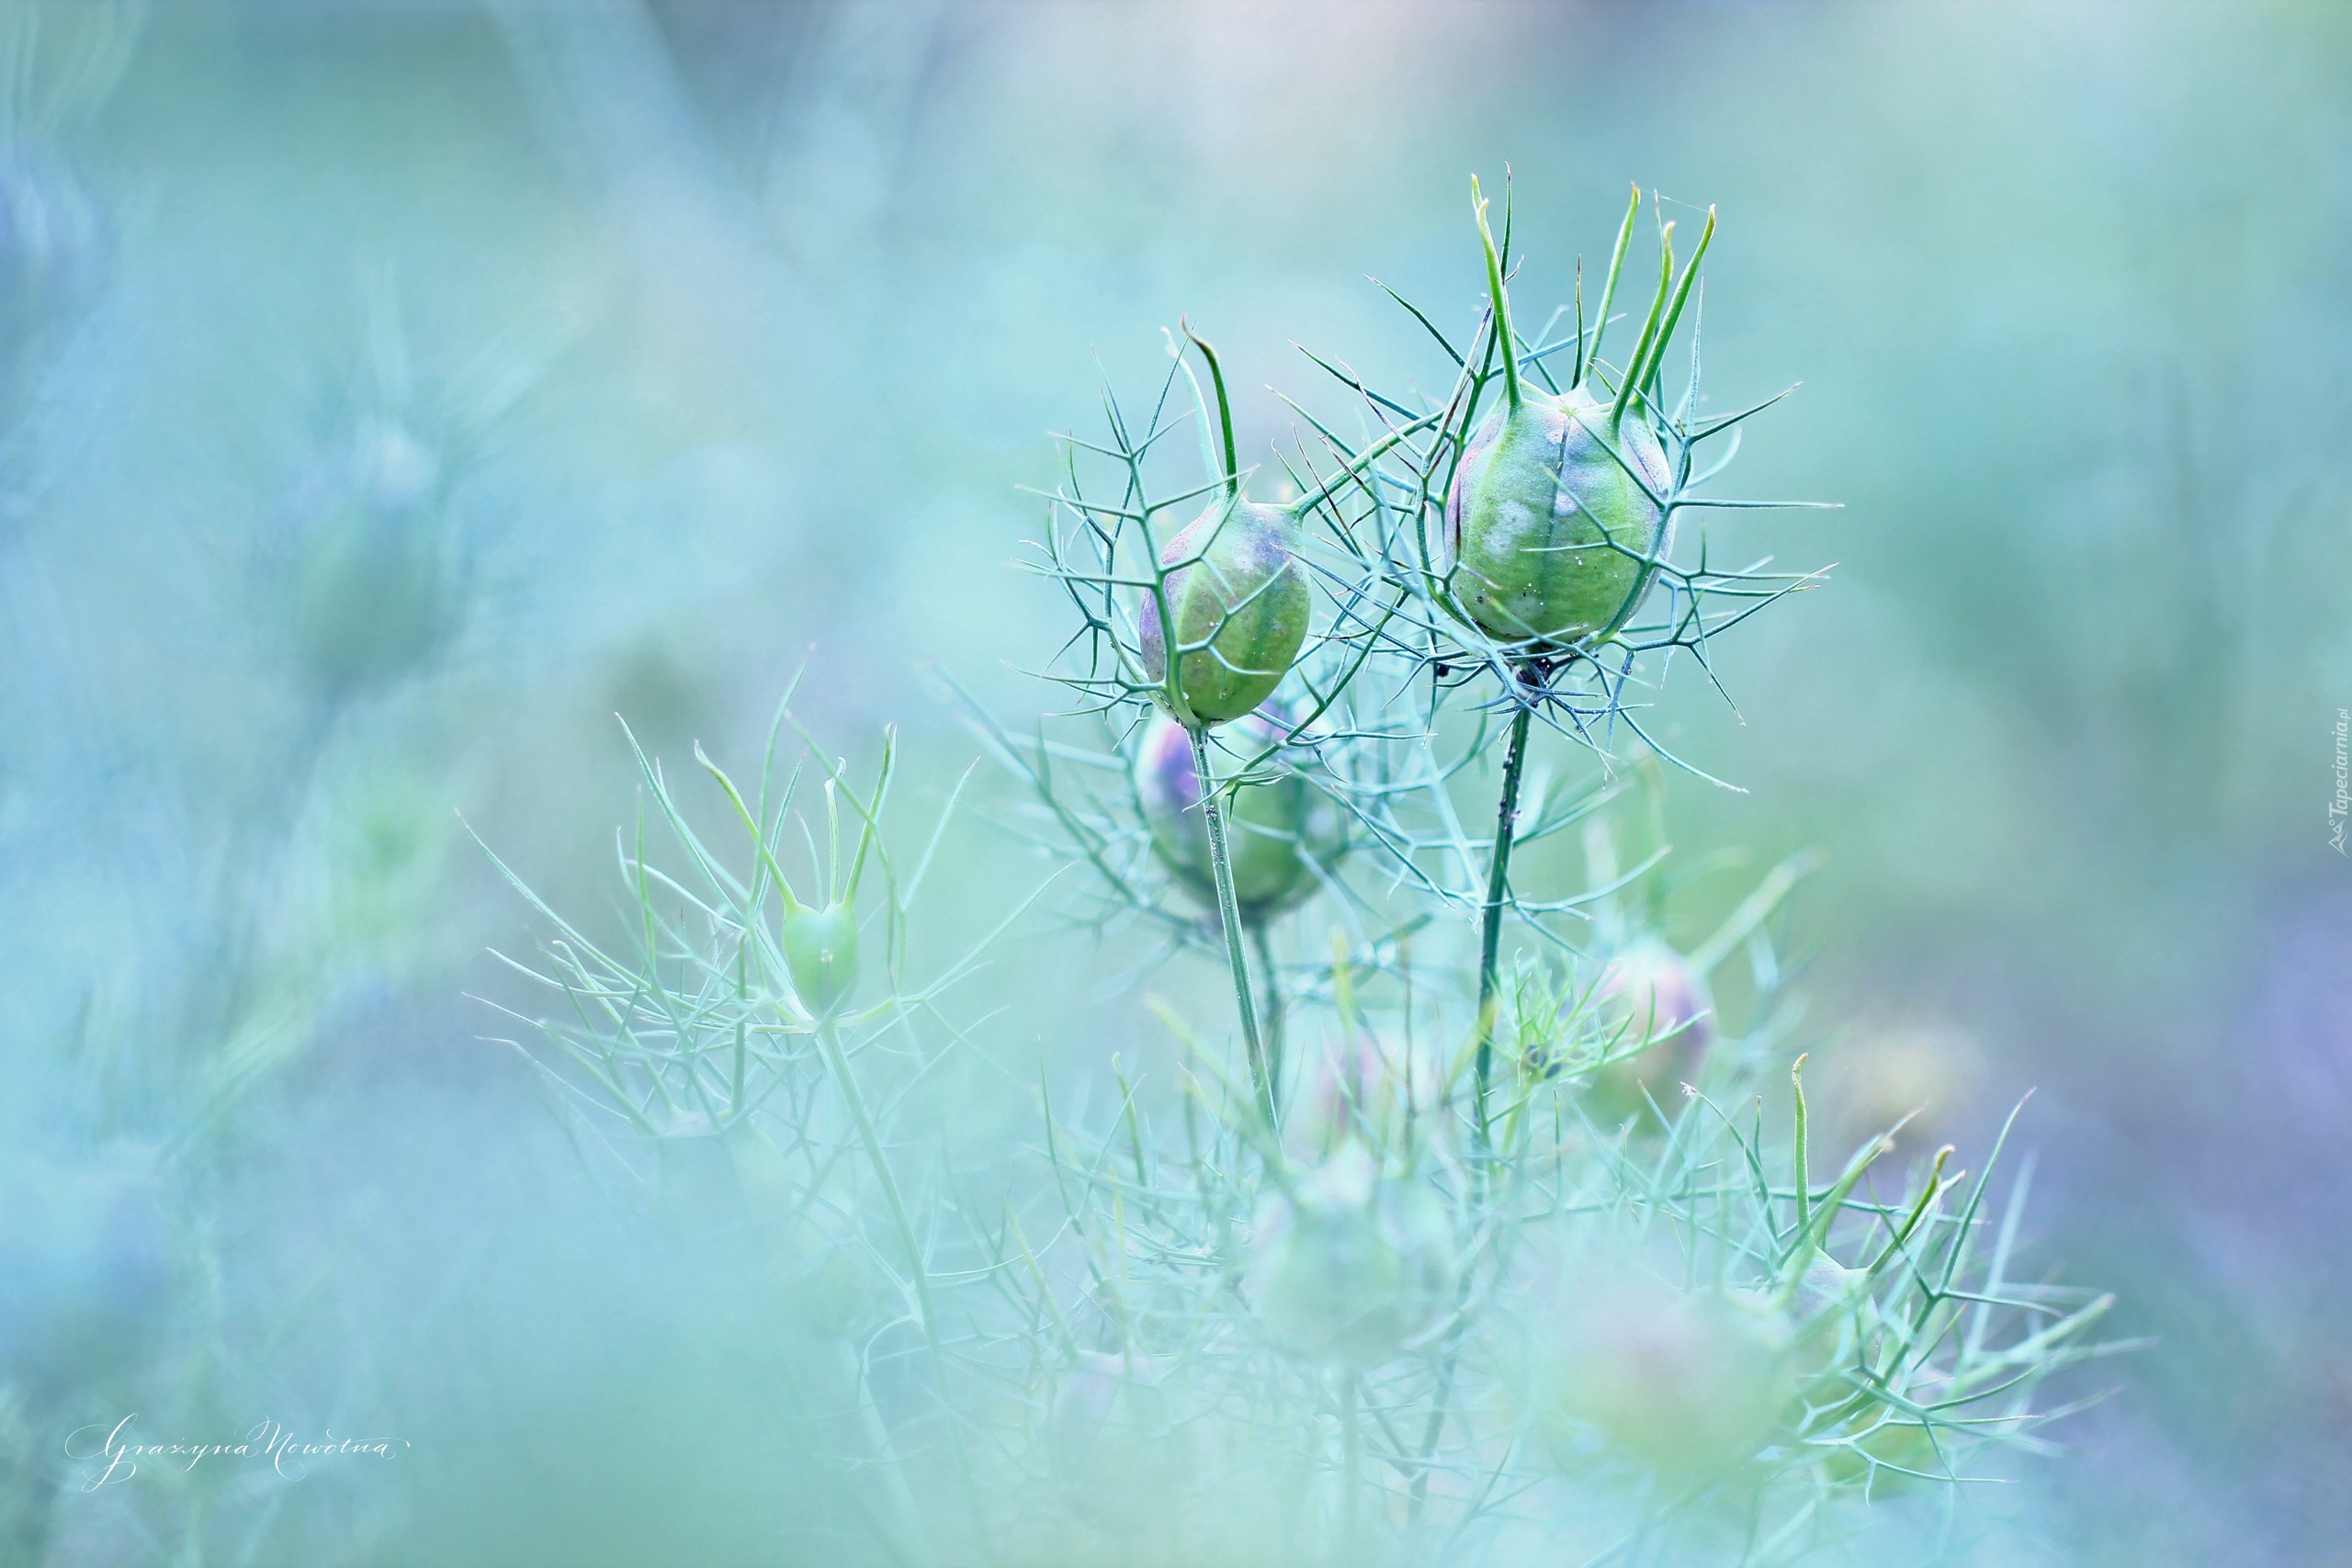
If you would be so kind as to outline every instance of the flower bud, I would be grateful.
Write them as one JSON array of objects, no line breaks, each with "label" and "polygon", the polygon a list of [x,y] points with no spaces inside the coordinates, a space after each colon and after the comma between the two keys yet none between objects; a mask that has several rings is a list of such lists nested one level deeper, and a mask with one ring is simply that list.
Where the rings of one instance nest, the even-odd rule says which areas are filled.
[{"label": "flower bud", "polygon": [[1682,1483],[1712,1478],[1747,1461],[1769,1441],[1796,1396],[1785,1321],[1713,1288],[1679,1292],[1647,1276],[1573,1281],[1572,1301],[1549,1327],[1553,1341],[1538,1356],[1536,1411],[1560,1453],[1576,1451],[1579,1438],[1600,1438],[1610,1457]]},{"label": "flower bud", "polygon": [[1256,1217],[1246,1293],[1272,1339],[1303,1359],[1332,1367],[1368,1369],[1389,1360],[1439,1319],[1449,1303],[1459,1264],[1453,1224],[1440,1196],[1417,1179],[1386,1176],[1363,1145],[1351,1139],[1328,1161],[1297,1181],[1294,1195],[1271,1197]]},{"label": "flower bud", "polygon": [[[1330,867],[1347,849],[1346,820],[1340,807],[1300,772],[1307,759],[1303,751],[1287,748],[1268,760],[1280,776],[1237,790],[1225,817],[1236,897],[1245,919],[1264,918],[1306,900],[1320,885],[1316,867]],[[1158,858],[1204,902],[1213,906],[1216,895],[1207,829],[1189,733],[1176,720],[1160,714],[1148,725],[1138,750],[1135,784]],[[1250,713],[1234,725],[1241,747],[1252,753],[1288,739],[1291,730],[1277,711]]]},{"label": "flower bud", "polygon": [[1594,991],[1603,1052],[1622,1059],[1607,1063],[1596,1072],[1588,1091],[1588,1103],[1598,1120],[1613,1124],[1647,1112],[1651,1102],[1667,1103],[1675,1084],[1695,1079],[1714,1035],[1711,997],[1704,981],[1679,953],[1656,938],[1643,938],[1614,955],[1604,967]]},{"label": "flower bud", "polygon": [[1145,671],[1159,684],[1155,698],[1182,723],[1210,727],[1246,716],[1271,696],[1298,656],[1307,630],[1312,604],[1306,578],[1291,553],[1292,515],[1283,509],[1223,495],[1170,540],[1160,554],[1164,592],[1179,654],[1172,681],[1168,667],[1169,649],[1158,594],[1147,594],[1138,614],[1138,635]]},{"label": "flower bud", "polygon": [[858,979],[858,938],[853,911],[844,901],[820,908],[797,904],[786,912],[782,923],[781,944],[798,999],[810,1014],[819,1018],[829,1018],[847,1001]]},{"label": "flower bud", "polygon": [[1606,637],[1628,621],[1646,592],[1670,539],[1670,515],[1659,503],[1671,486],[1666,457],[1647,420],[1630,412],[1611,430],[1611,407],[1580,387],[1555,397],[1530,386],[1518,407],[1498,407],[1473,432],[1448,496],[1443,534],[1451,589],[1469,617],[1498,640],[1562,649]]},{"label": "flower bud", "polygon": [[1182,1385],[1171,1359],[1132,1352],[1122,1354],[1081,1350],[1062,1378],[1048,1416],[1048,1457],[1066,1504],[1084,1521],[1108,1530],[1130,1530],[1142,1520],[1166,1516],[1197,1459],[1192,1431],[1182,1420]]}]

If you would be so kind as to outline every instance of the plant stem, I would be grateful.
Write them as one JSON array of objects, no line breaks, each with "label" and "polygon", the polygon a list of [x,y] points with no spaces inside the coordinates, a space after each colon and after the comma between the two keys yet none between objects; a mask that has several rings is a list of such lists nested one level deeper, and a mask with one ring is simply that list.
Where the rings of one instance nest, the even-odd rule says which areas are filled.
[{"label": "plant stem", "polygon": [[1230,973],[1243,1032],[1253,1088],[1269,1127],[1275,1125],[1276,1107],[1254,1004],[1223,815],[1213,779],[1204,728],[1188,728],[1207,829],[1221,923]]},{"label": "plant stem", "polygon": [[1358,1494],[1361,1483],[1362,1440],[1358,1417],[1358,1379],[1352,1371],[1344,1375],[1340,1402],[1343,1464],[1340,1563],[1351,1564],[1360,1560],[1357,1547],[1359,1517]]},{"label": "plant stem", "polygon": [[1262,1021],[1270,1099],[1279,1103],[1282,1094],[1285,1050],[1285,1007],[1275,965],[1268,920],[1262,918],[1249,922],[1263,979],[1265,1017]]},{"label": "plant stem", "polygon": [[1508,876],[1532,708],[1523,704],[1516,708],[1510,733],[1483,918],[1477,1020],[1478,1039],[1475,1070],[1475,1123],[1478,1148],[1482,1154],[1488,1146],[1488,1097],[1498,976],[1498,951],[1503,911],[1509,894]]},{"label": "plant stem", "polygon": [[[851,1069],[833,1018],[830,1014],[820,1020],[816,1036],[828,1068],[842,1091],[862,1144],[883,1192],[910,1269],[916,1303],[933,1365],[937,1396],[952,1428],[955,1425],[944,1348],[940,1337],[920,1238],[885,1152],[877,1128]],[[981,1514],[961,1434],[957,1432],[953,1445],[976,1530],[981,1527]]]}]

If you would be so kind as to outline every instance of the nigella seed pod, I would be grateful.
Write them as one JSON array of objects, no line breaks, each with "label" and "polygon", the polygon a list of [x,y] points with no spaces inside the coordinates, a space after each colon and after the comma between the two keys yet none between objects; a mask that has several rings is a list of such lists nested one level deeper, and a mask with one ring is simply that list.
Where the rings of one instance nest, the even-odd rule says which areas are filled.
[{"label": "nigella seed pod", "polygon": [[1597,1071],[1588,1090],[1589,1102],[1599,1119],[1613,1122],[1647,1112],[1651,1102],[1667,1103],[1677,1083],[1694,1081],[1714,1037],[1712,998],[1704,980],[1684,956],[1657,938],[1642,938],[1610,958],[1594,987],[1594,1001],[1600,1022],[1601,1050],[1613,1058]]},{"label": "nigella seed pod", "polygon": [[1670,539],[1668,515],[1658,502],[1670,481],[1663,451],[1645,421],[1630,417],[1609,434],[1609,406],[1578,387],[1555,399],[1533,389],[1517,409],[1498,409],[1474,432],[1448,497],[1445,525],[1454,594],[1474,621],[1498,640],[1562,649],[1608,637],[1634,614]]},{"label": "nigella seed pod", "polygon": [[1308,584],[1292,552],[1293,515],[1283,508],[1256,503],[1231,493],[1221,496],[1168,542],[1159,557],[1164,578],[1159,592],[1146,594],[1139,610],[1138,633],[1143,663],[1161,706],[1186,726],[1209,727],[1240,718],[1269,699],[1295,661],[1306,636],[1312,604]]},{"label": "nigella seed pod", "polygon": [[[1245,919],[1262,919],[1304,901],[1322,884],[1317,869],[1330,870],[1347,850],[1345,812],[1303,773],[1308,754],[1287,744],[1296,733],[1280,709],[1270,706],[1239,718],[1233,726],[1238,746],[1246,754],[1282,746],[1269,762],[1280,776],[1238,789],[1226,813],[1236,899]],[[1134,780],[1137,799],[1158,858],[1196,896],[1213,908],[1216,897],[1209,840],[1190,735],[1177,720],[1161,714],[1150,720],[1138,747]]]},{"label": "nigella seed pod", "polygon": [[808,1012],[820,1020],[831,1017],[849,999],[858,979],[858,938],[854,913],[845,900],[820,907],[796,904],[786,910],[782,921],[781,944],[797,995]]},{"label": "nigella seed pod", "polygon": [[[1572,386],[1556,395],[1521,380],[1501,268],[1474,179],[1474,201],[1487,255],[1497,338],[1502,348],[1506,398],[1471,434],[1447,497],[1442,561],[1454,600],[1469,619],[1498,640],[1547,654],[1589,646],[1615,635],[1639,607],[1671,542],[1670,468],[1656,431],[1653,378],[1713,229],[1713,217],[1679,288],[1672,288],[1670,223],[1660,239],[1665,265],[1659,295],[1629,363],[1611,389],[1598,366],[1599,330],[1589,355],[1580,353]],[[1630,208],[1609,276],[1612,293],[1635,210]],[[1611,292],[1604,292],[1600,321],[1605,328]]]},{"label": "nigella seed pod", "polygon": [[1362,1143],[1350,1139],[1331,1158],[1299,1179],[1290,1194],[1271,1197],[1256,1217],[1245,1292],[1270,1337],[1294,1355],[1318,1365],[1362,1370],[1384,1364],[1432,1326],[1446,1309],[1458,1274],[1459,1258],[1453,1220],[1436,1192],[1414,1178],[1387,1175]]},{"label": "nigella seed pod", "polygon": [[1131,1530],[1142,1520],[1166,1516],[1197,1460],[1192,1429],[1182,1421],[1182,1382],[1172,1359],[1133,1352],[1080,1351],[1062,1378],[1049,1411],[1047,1434],[1048,1457],[1065,1502],[1081,1519],[1104,1530]]}]

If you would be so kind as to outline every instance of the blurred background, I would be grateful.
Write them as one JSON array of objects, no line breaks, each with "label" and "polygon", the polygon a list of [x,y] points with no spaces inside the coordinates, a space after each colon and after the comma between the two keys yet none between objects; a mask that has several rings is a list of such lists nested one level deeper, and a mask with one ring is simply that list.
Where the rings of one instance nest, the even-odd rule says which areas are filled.
[{"label": "blurred background", "polygon": [[[410,1445],[287,1483],[227,1464],[69,1498],[8,1562],[769,1562],[796,1482],[764,1445],[741,1315],[584,1176],[488,998],[524,1005],[487,948],[527,953],[537,927],[468,828],[561,908],[612,908],[612,831],[638,810],[618,710],[656,753],[746,759],[804,660],[799,713],[857,756],[899,724],[920,800],[940,801],[976,749],[922,675],[932,662],[1015,719],[1055,705],[1030,677],[1064,635],[1051,594],[1014,570],[1064,431],[1095,420],[1101,385],[1153,386],[1180,313],[1220,344],[1250,453],[1293,430],[1269,383],[1332,406],[1294,340],[1395,386],[1446,373],[1371,274],[1466,332],[1480,300],[1466,178],[1510,172],[1521,297],[1561,300],[1639,180],[1683,215],[1720,206],[1703,324],[1713,407],[1803,388],[1748,431],[1738,492],[1837,499],[1844,511],[1738,515],[1717,547],[1835,573],[1716,649],[1736,712],[1685,667],[1662,698],[1679,750],[1747,793],[1679,783],[1668,810],[1679,853],[1827,852],[1798,905],[1827,1114],[1847,1133],[1924,1101],[1930,1137],[1976,1145],[2028,1089],[2038,1258],[2059,1277],[2116,1288],[2122,1332],[2154,1337],[2020,1491],[2007,1562],[2340,1562],[2351,1520],[2352,863],[2329,843],[2340,709],[2351,706],[2352,8],[2337,4],[1090,4],[183,0],[8,7],[0,132],[0,891],[13,915],[0,947],[0,1343],[16,1386],[0,1416],[19,1494],[65,1430],[136,1410],[151,1441],[283,1425]],[[1009,1087],[971,1108],[973,1136],[1019,1136],[1033,1076],[1121,1049],[1133,998],[1056,984],[1068,950],[1016,939],[977,988]],[[945,946],[981,931],[1036,878],[1012,844],[976,825],[956,839],[922,918]]]}]

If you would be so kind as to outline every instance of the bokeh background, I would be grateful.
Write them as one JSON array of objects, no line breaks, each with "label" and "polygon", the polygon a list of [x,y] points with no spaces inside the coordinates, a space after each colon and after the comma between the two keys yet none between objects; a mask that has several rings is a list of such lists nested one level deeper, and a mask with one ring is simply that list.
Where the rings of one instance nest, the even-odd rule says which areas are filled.
[{"label": "bokeh background", "polygon": [[[1936,1136],[1977,1141],[2028,1088],[2038,1259],[2120,1292],[2119,1327],[2152,1337],[2015,1498],[2009,1560],[2151,1565],[2340,1562],[2351,1527],[2352,864],[2329,845],[2338,710],[2352,704],[2352,8],[2337,4],[929,4],[567,0],[563,4],[12,6],[0,179],[0,1116],[9,1231],[0,1341],[15,1334],[17,1440],[131,1409],[402,1438],[398,1461],[326,1465],[295,1486],[222,1469],[71,1500],[47,1548],[51,1562],[765,1562],[798,1497],[766,1444],[742,1314],[585,1177],[487,998],[516,999],[488,948],[528,951],[535,925],[467,827],[563,907],[610,907],[612,829],[638,809],[616,709],[659,753],[747,756],[804,660],[798,712],[857,755],[899,724],[918,792],[938,798],[976,750],[922,672],[932,662],[1013,718],[1056,703],[1026,675],[1060,639],[1052,597],[1009,565],[1039,528],[1057,430],[1093,419],[1100,384],[1150,385],[1180,313],[1224,349],[1252,452],[1292,430],[1268,384],[1320,397],[1297,340],[1394,383],[1442,373],[1371,274],[1457,323],[1479,303],[1466,176],[1510,170],[1523,292],[1559,297],[1640,180],[1683,214],[1719,205],[1703,333],[1717,407],[1804,384],[1748,435],[1741,491],[1840,500],[1843,511],[1741,516],[1724,547],[1835,573],[1717,650],[1736,713],[1684,669],[1664,700],[1681,750],[1747,793],[1678,784],[1668,810],[1679,852],[1827,852],[1798,903],[1825,1089],[1843,1126],[1925,1100]],[[1065,985],[1069,951],[1011,941],[976,998],[1003,1061],[1060,1072],[1136,1042],[1131,998]],[[968,937],[1035,878],[1011,841],[978,826],[956,840],[925,920]],[[202,1278],[151,1268],[137,1190],[160,1178],[201,1238]],[[80,1269],[119,1315],[41,1327],[37,1285]],[[1010,1138],[1028,1106],[1010,1089],[968,1131]]]}]

